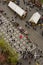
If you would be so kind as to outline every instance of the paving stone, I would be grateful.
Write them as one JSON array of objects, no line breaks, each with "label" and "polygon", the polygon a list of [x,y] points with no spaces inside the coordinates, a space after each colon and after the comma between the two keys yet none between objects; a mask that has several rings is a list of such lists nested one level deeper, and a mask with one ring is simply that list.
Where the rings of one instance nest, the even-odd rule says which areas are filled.
[{"label": "paving stone", "polygon": [[[25,48],[26,46],[28,50],[31,50],[30,45],[32,44],[28,43],[27,45],[27,40],[25,36],[19,32],[19,30],[12,26],[12,25],[9,20],[8,22],[5,17],[4,19],[3,15],[2,17],[1,17],[4,22],[2,27],[0,29],[2,33],[3,31],[3,36],[6,41],[11,43],[9,44],[19,52],[25,50]],[[21,40],[19,37],[21,34],[23,37]],[[15,42],[11,40],[15,39]],[[10,33],[9,31],[10,29],[11,31]],[[34,48],[36,47],[34,46],[33,46]],[[14,29],[14,33],[13,31]],[[12,38],[11,36],[12,34]],[[8,34],[7,32],[8,31]]]}]

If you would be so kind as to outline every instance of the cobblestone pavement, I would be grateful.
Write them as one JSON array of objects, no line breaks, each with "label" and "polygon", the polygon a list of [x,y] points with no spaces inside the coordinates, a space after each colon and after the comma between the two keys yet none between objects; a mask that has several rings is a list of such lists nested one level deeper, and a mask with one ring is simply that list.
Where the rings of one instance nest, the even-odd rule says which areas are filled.
[{"label": "cobblestone pavement", "polygon": [[[19,0],[20,2],[19,6],[25,10],[27,6],[28,13],[26,17],[24,20],[21,20],[19,16],[17,16],[17,18],[15,18],[15,17],[17,14],[14,13],[13,11],[8,8],[8,6],[7,6],[8,4],[5,4],[3,5],[3,3],[0,4],[0,5],[4,11],[3,15],[5,16],[6,18],[5,18],[2,16],[3,22],[6,20],[6,21],[8,21],[8,22],[5,22],[4,25],[2,24],[3,26],[0,26],[0,32],[2,33],[3,30],[3,34],[5,35],[3,36],[7,42],[9,42],[12,47],[15,48],[16,50],[18,50],[18,52],[20,53],[19,51],[22,50],[26,49],[24,48],[24,45],[25,45],[26,48],[28,44],[27,44],[27,40],[24,35],[22,35],[23,37],[22,39],[19,38],[19,35],[21,35],[21,33],[19,32],[19,30],[18,30],[14,27],[12,28],[12,24],[10,23],[11,25],[9,26],[9,21],[11,21],[13,16],[14,21],[18,22],[22,27],[25,28],[25,30],[27,30],[29,33],[31,35],[29,37],[31,41],[35,44],[37,44],[43,52],[43,37],[41,36],[42,29],[41,30],[39,26],[37,27],[37,30],[34,30],[31,26],[30,29],[25,27],[26,21],[28,21],[34,12],[37,12],[38,11],[41,15],[43,14],[43,11],[39,10],[37,7],[31,8],[31,11],[29,11],[29,8],[30,8],[29,5],[27,5],[23,3],[23,0]],[[22,59],[23,65],[29,65],[28,63],[26,63],[27,61],[25,61],[23,62],[23,59]],[[5,29],[8,29],[8,31],[11,29],[11,34],[10,33],[9,31],[8,34],[6,34],[7,30],[5,30]],[[41,63],[41,62],[43,62],[43,59],[39,59],[39,61],[41,63],[40,65],[43,65],[43,63]],[[12,38],[15,39],[15,42],[14,41],[12,41]],[[13,29],[16,29],[16,30],[14,30],[14,33],[12,33],[13,32]],[[33,64],[32,65],[35,65],[34,62],[32,61]],[[7,25],[8,24],[8,28],[5,25]],[[17,30],[19,35],[17,35]],[[9,17],[8,20],[6,19],[8,17]],[[6,15],[4,15],[4,13],[6,13]],[[26,43],[24,39],[26,39]],[[27,2],[28,0],[25,0]],[[12,38],[9,37],[11,36]],[[5,23],[7,23],[7,24],[5,24]],[[19,43],[21,44],[19,45]],[[20,48],[18,49],[18,47]],[[8,20],[10,20],[8,21]],[[6,28],[4,29],[4,28]],[[12,36],[11,35],[12,34]],[[13,37],[13,36],[15,36]],[[37,51],[35,50],[35,51]],[[32,51],[32,52],[34,52]],[[3,18],[4,18],[4,19]],[[5,26],[5,27],[4,26]],[[9,28],[10,27],[10,28]],[[5,32],[6,31],[6,32]],[[1,34],[0,34],[1,35]],[[10,34],[10,35],[9,35]],[[15,35],[14,35],[15,34]],[[17,36],[16,35],[17,35]],[[12,43],[13,42],[13,43]],[[24,44],[25,43],[25,44]],[[19,46],[20,46],[20,47]],[[23,46],[23,47],[22,47]],[[28,47],[29,48],[29,47]]]},{"label": "cobblestone pavement", "polygon": [[[20,54],[20,51],[24,51],[27,47],[27,50],[31,51],[35,49],[37,47],[33,44],[28,42],[28,41],[24,35],[19,32],[19,30],[12,26],[12,25],[5,17],[1,15],[1,18],[0,19],[1,19],[3,24],[0,25],[0,32],[4,33],[3,34],[4,39],[9,42],[12,47],[15,48]],[[21,40],[19,36],[22,35],[23,37]],[[33,45],[32,49],[31,46],[31,45]]]}]

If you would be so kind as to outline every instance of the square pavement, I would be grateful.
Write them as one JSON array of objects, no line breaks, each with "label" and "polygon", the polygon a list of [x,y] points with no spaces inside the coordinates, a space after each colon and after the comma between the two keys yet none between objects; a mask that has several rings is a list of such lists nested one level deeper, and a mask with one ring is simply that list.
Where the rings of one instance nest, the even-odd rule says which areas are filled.
[{"label": "square pavement", "polygon": [[[4,17],[3,15],[1,18],[3,21],[4,22],[0,28],[0,29],[3,34],[4,39],[9,42],[11,43],[8,43],[12,45],[11,46],[17,50],[19,53],[22,49],[23,52],[25,49],[26,48],[30,51],[34,50],[36,47],[35,45],[31,43],[30,43],[27,44],[28,41],[24,35],[19,32],[19,30],[12,26],[11,22],[9,21],[5,18]],[[21,34],[23,37],[21,40],[19,37]],[[31,48],[30,47],[31,44],[34,46]],[[14,39],[15,39],[15,41],[11,41]],[[8,32],[9,33],[6,32],[7,30]],[[13,35],[12,36],[12,37],[9,36]],[[10,33],[9,31],[10,29]],[[14,29],[14,33],[13,31]]]}]

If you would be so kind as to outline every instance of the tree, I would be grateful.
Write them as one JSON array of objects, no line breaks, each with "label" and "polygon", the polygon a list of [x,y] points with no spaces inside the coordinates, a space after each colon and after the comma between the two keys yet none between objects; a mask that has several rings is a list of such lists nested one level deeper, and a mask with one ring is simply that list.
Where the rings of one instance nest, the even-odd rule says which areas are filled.
[{"label": "tree", "polygon": [[8,42],[7,44],[3,38],[0,38],[0,46],[2,50],[2,55],[3,53],[6,58],[6,63],[10,64],[11,65],[15,65],[18,60],[17,57],[18,59],[18,55],[15,50],[14,51],[12,47],[11,49],[11,47]]}]

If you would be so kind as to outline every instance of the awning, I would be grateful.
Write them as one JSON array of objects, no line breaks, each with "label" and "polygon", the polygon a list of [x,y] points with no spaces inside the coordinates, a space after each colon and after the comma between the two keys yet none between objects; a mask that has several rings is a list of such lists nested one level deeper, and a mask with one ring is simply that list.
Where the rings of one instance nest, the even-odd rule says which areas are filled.
[{"label": "awning", "polygon": [[33,14],[29,21],[29,22],[33,22],[33,23],[37,24],[41,16],[38,12],[37,12]]}]

